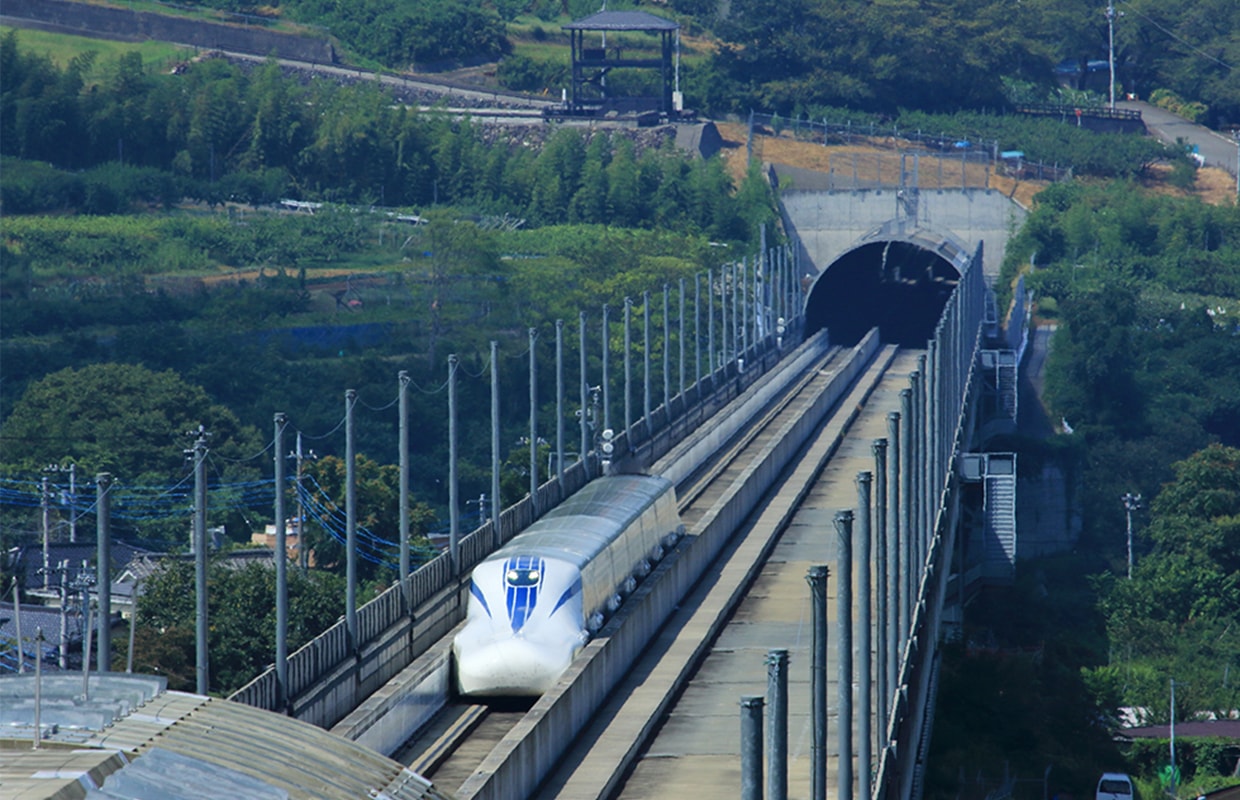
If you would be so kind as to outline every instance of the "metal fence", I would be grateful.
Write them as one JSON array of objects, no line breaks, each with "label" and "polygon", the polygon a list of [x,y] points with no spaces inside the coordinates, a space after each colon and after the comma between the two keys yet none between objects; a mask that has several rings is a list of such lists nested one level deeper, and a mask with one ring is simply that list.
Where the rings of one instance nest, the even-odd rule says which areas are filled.
[{"label": "metal fence", "polygon": [[980,243],[941,315],[921,368],[911,376],[907,402],[902,401],[908,435],[900,437],[909,454],[899,465],[906,473],[899,479],[906,501],[900,508],[902,533],[907,525],[907,540],[900,545],[911,551],[911,577],[900,614],[898,647],[888,647],[888,680],[886,696],[880,700],[875,797],[919,797],[935,692],[937,645],[953,550],[958,501],[957,461],[967,442],[971,426],[970,413],[977,389],[976,364],[983,326],[985,286],[982,274],[982,249]]},{"label": "metal fence", "polygon": [[[533,522],[541,511],[553,507],[601,472],[601,453],[595,449],[563,470],[563,480],[554,474],[529,495],[500,513],[497,532],[492,519],[461,538],[456,548],[456,564],[450,548],[357,610],[357,640],[352,642],[344,618],[288,657],[288,684],[282,693],[275,665],[232,694],[229,699],[269,710],[288,711],[300,719],[326,727],[335,724],[369,694],[406,667],[432,642],[463,617],[463,599],[458,591],[445,598],[445,590],[459,590],[461,579],[473,566]],[[799,340],[804,289],[795,279],[794,247],[770,248],[766,259],[719,272],[710,282],[710,295],[732,313],[732,326],[724,331],[725,309],[717,347],[712,321],[709,355],[716,365],[672,395],[669,381],[664,382],[665,399],[617,429],[612,442],[616,461],[654,462],[774,366],[785,352],[784,341]],[[669,351],[669,345],[656,339],[642,349]],[[697,360],[699,341],[689,355]]]},{"label": "metal fence", "polygon": [[914,186],[924,189],[973,188],[994,188],[990,180],[995,176],[1019,180],[1059,181],[1072,177],[1072,167],[1031,162],[1019,154],[1001,152],[998,140],[961,138],[919,129],[900,129],[897,125],[859,124],[784,118],[777,115],[750,113],[746,147],[750,159],[772,160],[780,141],[821,144],[826,152],[813,168],[828,175],[829,183],[823,189],[864,189]]}]

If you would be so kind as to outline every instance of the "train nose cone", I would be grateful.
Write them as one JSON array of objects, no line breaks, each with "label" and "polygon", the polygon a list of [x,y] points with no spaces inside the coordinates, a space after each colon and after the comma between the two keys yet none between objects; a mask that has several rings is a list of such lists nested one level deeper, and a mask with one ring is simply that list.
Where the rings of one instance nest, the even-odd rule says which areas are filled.
[{"label": "train nose cone", "polygon": [[571,663],[572,651],[563,647],[550,647],[536,641],[515,638],[468,649],[467,653],[460,653],[457,661],[459,690],[462,694],[488,696],[538,696],[549,690]]}]

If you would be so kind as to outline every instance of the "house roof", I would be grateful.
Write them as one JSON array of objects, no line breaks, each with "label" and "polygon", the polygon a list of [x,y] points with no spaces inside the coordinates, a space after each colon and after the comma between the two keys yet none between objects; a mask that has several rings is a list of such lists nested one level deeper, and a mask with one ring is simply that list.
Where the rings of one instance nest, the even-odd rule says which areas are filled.
[{"label": "house roof", "polygon": [[562,26],[564,30],[619,31],[671,31],[680,29],[679,23],[648,13],[637,11],[602,11]]},{"label": "house roof", "polygon": [[[97,559],[97,546],[93,541],[88,543],[51,543],[48,548],[49,564],[52,570],[48,585],[54,588],[59,588],[60,573],[56,569],[61,562],[68,562],[70,570],[78,570],[85,561],[93,570]],[[27,591],[41,588],[44,584],[42,574],[43,560],[41,544],[26,544],[9,551],[9,557],[14,572],[20,576],[23,589]],[[149,555],[159,555],[147,549],[114,539],[109,548],[113,569],[128,564],[138,556]]]},{"label": "house roof", "polygon": [[[1177,722],[1175,728],[1176,735],[1186,737],[1207,737],[1240,740],[1240,720],[1225,719],[1210,721],[1195,721]],[[1137,739],[1151,738],[1162,739],[1170,738],[1170,726],[1165,724],[1120,729],[1119,733],[1128,738]]]}]

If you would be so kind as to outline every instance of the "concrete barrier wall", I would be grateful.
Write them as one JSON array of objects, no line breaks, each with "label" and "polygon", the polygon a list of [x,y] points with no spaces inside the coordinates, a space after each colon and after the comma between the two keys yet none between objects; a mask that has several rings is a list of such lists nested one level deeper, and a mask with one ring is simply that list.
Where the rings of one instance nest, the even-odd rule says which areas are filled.
[{"label": "concrete barrier wall", "polygon": [[464,614],[464,602],[459,582],[454,580],[430,601],[419,606],[417,614],[412,617],[402,616],[379,637],[361,648],[357,655],[337,661],[310,665],[310,669],[318,668],[317,676],[306,691],[296,696],[291,706],[292,716],[329,729],[412,662],[416,655],[424,652],[453,628]]},{"label": "concrete barrier wall", "polygon": [[448,636],[443,639],[369,697],[365,703],[331,729],[332,733],[364,745],[386,756],[393,756],[409,738],[412,733],[428,722],[445,704],[451,693],[451,641]]},{"label": "concrete barrier wall", "polygon": [[773,375],[735,411],[696,436],[688,438],[669,451],[657,465],[655,470],[678,486],[709,454],[717,450],[751,420],[786,384],[783,376],[798,375],[816,358],[820,357],[829,345],[827,331],[824,329],[813,336],[789,358],[781,362]]},{"label": "concrete barrier wall", "polygon": [[855,377],[866,367],[880,346],[876,334],[864,339],[809,413],[803,414],[783,433],[703,518],[703,527],[681,541],[673,555],[666,558],[594,640],[590,642],[553,691],[541,698],[518,726],[512,730],[457,793],[458,799],[521,800],[531,795],[623,677],[661,625],[772,486]]},{"label": "concrete barrier wall", "polygon": [[[396,584],[358,610],[358,643],[351,644],[343,620],[289,656],[289,684],[283,701],[274,666],[234,693],[230,699],[270,710],[286,710],[297,718],[329,729],[361,706],[368,697],[397,675],[465,617],[465,599],[460,578],[495,548],[494,529],[490,521],[458,542],[459,563],[454,573],[450,552],[442,554],[412,573],[406,585]],[[703,399],[649,433],[640,419],[631,427],[641,440],[631,445],[624,431],[614,440],[628,468],[641,469],[693,432],[731,399],[763,378],[766,371],[779,364],[782,354],[771,335],[745,352],[750,368],[741,372],[733,361],[704,379],[714,390],[699,392],[697,386],[685,392]],[[593,459],[587,464],[579,461],[566,469],[563,487],[554,477],[538,488],[538,508],[546,510],[585,484],[599,468]],[[500,513],[500,541],[504,543],[537,519],[535,505],[528,496]],[[405,608],[412,608],[412,624]],[[382,697],[376,703],[390,702]]]}]

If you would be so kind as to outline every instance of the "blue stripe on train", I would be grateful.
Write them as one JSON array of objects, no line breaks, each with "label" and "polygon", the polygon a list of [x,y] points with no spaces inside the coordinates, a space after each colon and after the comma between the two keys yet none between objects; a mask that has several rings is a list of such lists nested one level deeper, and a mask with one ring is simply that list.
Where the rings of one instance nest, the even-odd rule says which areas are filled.
[{"label": "blue stripe on train", "polygon": [[476,581],[471,581],[471,585],[470,589],[471,593],[479,602],[490,618],[491,615],[489,605],[482,590]]},{"label": "blue stripe on train", "polygon": [[[538,589],[542,580],[545,564],[540,557],[521,555],[506,560],[504,571],[506,584],[506,602],[508,614],[513,632],[519,632],[533,612],[538,598]],[[538,577],[532,585],[522,586],[512,586],[507,584],[507,576],[510,571],[526,571],[532,569],[538,570]]]},{"label": "blue stripe on train", "polygon": [[578,578],[564,593],[557,602],[550,614],[552,614],[571,600],[575,596],[581,594],[583,586],[579,576]]}]

